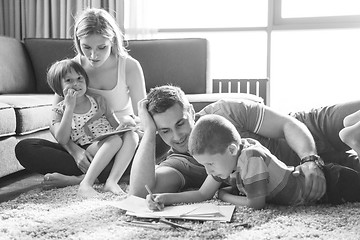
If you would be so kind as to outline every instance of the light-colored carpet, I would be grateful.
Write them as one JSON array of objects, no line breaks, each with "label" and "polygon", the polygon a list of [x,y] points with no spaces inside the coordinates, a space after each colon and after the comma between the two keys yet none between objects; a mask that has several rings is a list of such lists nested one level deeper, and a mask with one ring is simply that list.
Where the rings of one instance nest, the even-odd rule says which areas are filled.
[{"label": "light-colored carpet", "polygon": [[[100,197],[93,199],[83,199],[76,197],[77,187],[73,186],[60,189],[44,190],[37,190],[24,194],[13,200],[0,204],[0,239],[47,239],[98,239],[102,240],[107,239],[316,239],[335,240],[344,239],[348,240],[355,239],[360,239],[360,203],[347,204],[339,206],[320,205],[316,206],[292,207],[270,206],[263,210],[253,210],[243,207],[236,208],[232,223],[186,221],[180,220],[174,221],[185,226],[193,228],[195,231],[189,231],[165,228],[158,230],[128,225],[124,222],[127,218],[123,212],[110,204],[125,197],[102,192]],[[101,186],[97,186],[97,190],[101,191]],[[249,224],[244,228],[243,223]],[[217,202],[217,199],[210,202]]]}]

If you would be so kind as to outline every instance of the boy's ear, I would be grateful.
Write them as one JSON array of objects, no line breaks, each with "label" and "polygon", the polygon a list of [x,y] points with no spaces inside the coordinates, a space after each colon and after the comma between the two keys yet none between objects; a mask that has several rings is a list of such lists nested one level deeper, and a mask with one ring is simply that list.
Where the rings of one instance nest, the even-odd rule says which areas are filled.
[{"label": "boy's ear", "polygon": [[229,145],[228,148],[229,151],[231,155],[237,155],[239,147],[238,149],[238,146],[235,144],[233,143]]}]

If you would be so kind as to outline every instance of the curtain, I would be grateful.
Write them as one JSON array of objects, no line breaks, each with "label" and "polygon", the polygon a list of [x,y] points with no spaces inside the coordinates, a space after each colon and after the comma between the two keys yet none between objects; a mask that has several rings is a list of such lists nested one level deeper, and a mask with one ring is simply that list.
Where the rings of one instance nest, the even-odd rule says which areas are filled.
[{"label": "curtain", "polygon": [[126,14],[125,29],[125,34],[127,39],[142,39],[151,38],[159,31],[153,26],[150,12],[152,12],[151,8],[153,5],[152,1],[146,0],[125,0],[125,5],[127,16]]},{"label": "curtain", "polygon": [[0,0],[0,35],[3,35],[16,38],[21,40],[25,38],[38,38],[42,37],[47,38],[72,38],[74,19],[77,13],[88,7],[102,8],[110,12],[115,18],[124,33],[124,0]]}]

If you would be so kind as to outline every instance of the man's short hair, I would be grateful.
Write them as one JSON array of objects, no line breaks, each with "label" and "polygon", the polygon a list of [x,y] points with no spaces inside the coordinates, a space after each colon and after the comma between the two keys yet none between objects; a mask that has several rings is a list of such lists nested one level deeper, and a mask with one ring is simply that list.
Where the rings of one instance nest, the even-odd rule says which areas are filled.
[{"label": "man's short hair", "polygon": [[219,153],[224,153],[227,147],[233,143],[240,144],[241,139],[240,135],[233,124],[230,121],[223,117],[215,114],[209,114],[201,117],[196,123],[190,135],[189,142],[189,151],[191,155],[197,155],[207,153],[212,155]]},{"label": "man's short hair", "polygon": [[183,91],[178,87],[170,85],[164,85],[162,86],[155,87],[151,89],[147,96],[148,104],[147,108],[150,113],[152,116],[156,114],[165,112],[167,110],[176,104],[178,104],[185,109],[187,109],[191,106]]}]

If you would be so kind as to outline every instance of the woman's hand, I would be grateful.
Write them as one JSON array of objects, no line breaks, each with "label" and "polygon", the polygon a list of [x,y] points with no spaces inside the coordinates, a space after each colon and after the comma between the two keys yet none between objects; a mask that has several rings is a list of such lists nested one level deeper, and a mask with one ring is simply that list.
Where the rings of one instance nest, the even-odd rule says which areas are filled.
[{"label": "woman's hand", "polygon": [[127,116],[123,116],[119,118],[119,123],[120,121],[118,128],[117,126],[116,130],[119,130],[123,128],[130,127],[135,127],[136,125],[135,119],[132,117],[128,115]]},{"label": "woman's hand", "polygon": [[165,200],[165,196],[162,194],[148,194],[146,197],[146,202],[149,209],[155,211],[160,211],[164,209],[165,203],[164,205]]},{"label": "woman's hand", "polygon": [[325,194],[326,190],[326,182],[324,174],[320,168],[319,168],[315,162],[307,162],[295,167],[295,171],[293,173],[294,176],[298,176],[302,173],[305,177],[305,189],[303,194],[303,198],[308,202],[313,202],[317,201]]}]

